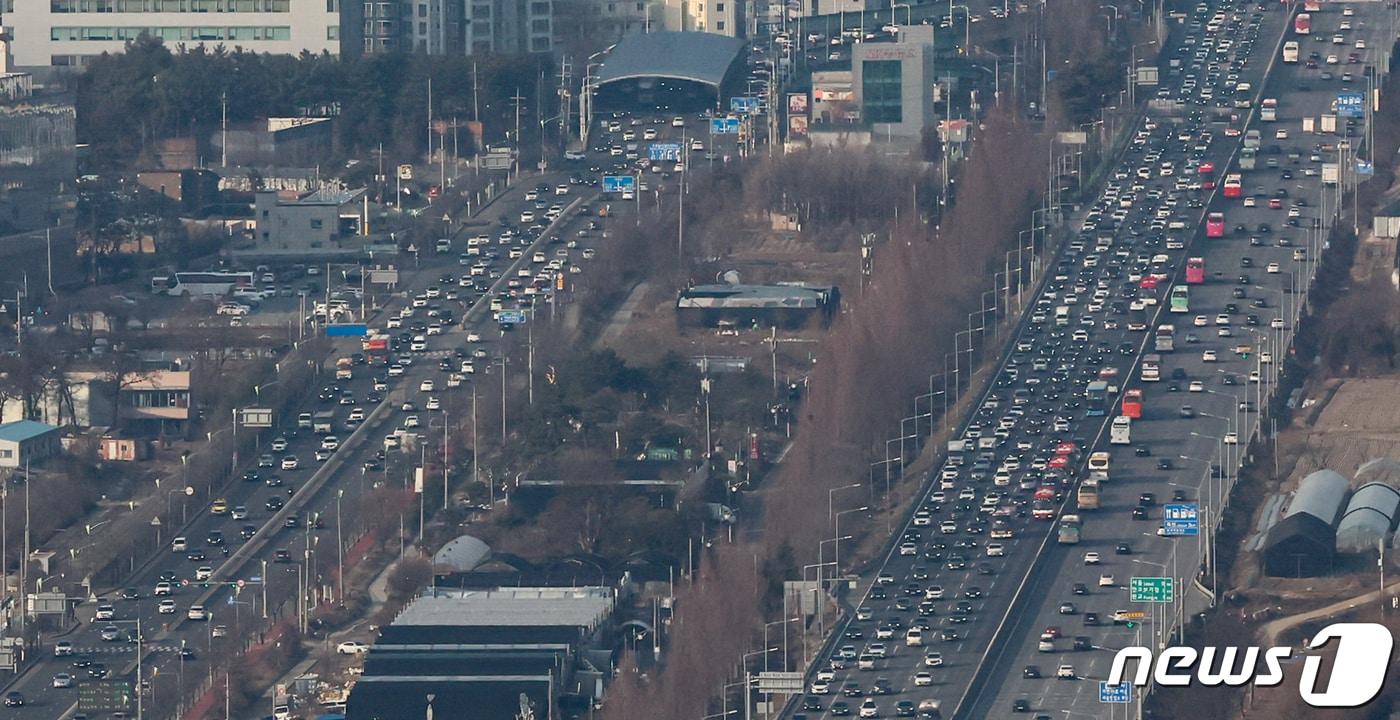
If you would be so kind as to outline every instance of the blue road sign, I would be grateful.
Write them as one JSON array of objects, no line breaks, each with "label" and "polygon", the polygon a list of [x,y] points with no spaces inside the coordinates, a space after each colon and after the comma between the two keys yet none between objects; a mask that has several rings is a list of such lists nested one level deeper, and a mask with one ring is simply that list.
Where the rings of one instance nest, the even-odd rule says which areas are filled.
[{"label": "blue road sign", "polygon": [[1099,689],[1099,703],[1127,704],[1132,702],[1132,685],[1126,682],[1115,685],[1111,685],[1105,681],[1099,681],[1098,685]]},{"label": "blue road sign", "polygon": [[1356,164],[1356,171],[1358,175],[1369,176],[1374,175],[1374,167],[1372,163],[1367,161],[1358,160]]},{"label": "blue road sign", "polygon": [[497,316],[497,321],[502,324],[509,324],[516,325],[525,323],[527,318],[526,313],[522,311],[514,310],[516,311],[500,311]]},{"label": "blue road sign", "polygon": [[1195,536],[1199,534],[1199,503],[1182,503],[1180,504],[1165,504],[1163,512],[1163,522],[1164,534],[1169,537]]},{"label": "blue road sign", "polygon": [[357,324],[342,323],[338,324],[331,324],[326,326],[326,337],[362,337],[367,335],[367,326],[364,324]]},{"label": "blue road sign", "polygon": [[732,112],[744,114],[758,112],[761,107],[761,98],[757,97],[740,96],[731,98],[731,103],[730,108]]},{"label": "blue road sign", "polygon": [[1339,117],[1350,118],[1361,118],[1365,116],[1364,101],[1364,95],[1358,92],[1338,93],[1337,100],[1337,109],[1336,114]]},{"label": "blue road sign", "polygon": [[620,193],[626,191],[635,191],[636,177],[628,175],[604,175],[602,187],[604,193]]},{"label": "blue road sign", "polygon": [[649,150],[649,159],[653,161],[665,161],[678,162],[681,160],[682,148],[679,143],[655,143],[650,145]]}]

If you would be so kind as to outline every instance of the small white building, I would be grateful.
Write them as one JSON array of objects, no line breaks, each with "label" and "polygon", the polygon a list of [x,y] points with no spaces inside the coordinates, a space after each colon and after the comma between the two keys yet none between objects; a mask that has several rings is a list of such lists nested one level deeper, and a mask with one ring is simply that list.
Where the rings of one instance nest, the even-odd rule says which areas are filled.
[{"label": "small white building", "polygon": [[0,468],[19,468],[27,464],[36,465],[44,460],[61,452],[62,447],[58,427],[31,420],[20,420],[15,422],[0,424]]}]

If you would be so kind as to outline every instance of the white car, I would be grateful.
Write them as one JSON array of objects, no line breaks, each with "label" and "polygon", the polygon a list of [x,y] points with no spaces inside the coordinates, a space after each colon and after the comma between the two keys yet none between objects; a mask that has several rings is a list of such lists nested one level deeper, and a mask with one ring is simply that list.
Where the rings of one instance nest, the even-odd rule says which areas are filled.
[{"label": "white car", "polygon": [[1114,587],[1116,583],[1115,577],[1111,574],[1101,574],[1098,580],[1098,587]]},{"label": "white car", "polygon": [[73,676],[67,673],[58,673],[52,677],[52,687],[56,689],[64,689],[74,687],[74,680]]},{"label": "white car", "polygon": [[425,408],[430,411],[439,410],[441,406],[439,399],[436,397],[429,397],[425,404]]},{"label": "white car", "polygon": [[294,455],[288,455],[281,460],[281,469],[285,471],[291,471],[299,469],[299,459]]},{"label": "white car", "polygon": [[155,585],[153,594],[156,596],[168,596],[172,594],[173,590],[171,583],[163,581]]},{"label": "white car", "polygon": [[339,448],[339,442],[337,436],[325,436],[322,440],[320,445],[321,449],[334,451]]},{"label": "white car", "polygon": [[275,452],[281,452],[285,451],[288,445],[287,439],[280,436],[271,440],[270,449]]},{"label": "white car", "polygon": [[1217,353],[1213,350],[1205,350],[1202,354],[1202,362],[1217,362]]},{"label": "white car", "polygon": [[466,336],[466,342],[473,343],[477,343],[481,342],[481,337],[478,333],[474,332],[469,332]]},{"label": "white car", "polygon": [[435,384],[433,380],[429,379],[425,379],[420,383],[419,390],[421,392],[433,392],[435,388]]},{"label": "white car", "polygon": [[1278,140],[1284,140],[1288,139],[1288,130],[1280,128],[1276,130],[1275,137]]},{"label": "white car", "polygon": [[1279,263],[1271,262],[1266,267],[1266,273],[1271,274],[1276,274],[1280,273],[1280,267]]},{"label": "white car", "polygon": [[[1209,320],[1207,316],[1203,315],[1196,315],[1193,321],[1194,326],[1201,327],[1207,326],[1209,324]],[[391,375],[392,373],[392,367],[391,369]]]},{"label": "white car", "polygon": [[208,614],[202,605],[192,605],[188,610],[186,614],[188,620],[195,621],[204,621],[208,620]]},{"label": "white car", "polygon": [[989,543],[986,548],[986,555],[989,557],[1001,557],[1005,556],[1005,546],[1000,543]]},{"label": "white car", "polygon": [[1227,432],[1223,438],[1224,444],[1233,445],[1238,444],[1238,437],[1237,433],[1233,432]]},{"label": "white car", "polygon": [[813,681],[812,685],[810,687],[810,693],[816,695],[825,695],[830,693],[830,681],[822,679],[818,679]]},{"label": "white car", "polygon": [[1098,565],[1101,561],[1101,557],[1099,553],[1090,551],[1092,552],[1086,552],[1083,559],[1084,565]]},{"label": "white car", "polygon": [[196,569],[195,576],[195,581],[200,581],[207,580],[212,577],[213,572],[213,568],[209,566],[201,566]]},{"label": "white car", "polygon": [[920,671],[914,674],[913,680],[915,687],[924,687],[931,686],[933,679],[931,673],[924,671]]},{"label": "white car", "polygon": [[408,429],[421,427],[420,418],[416,415],[410,415],[405,418],[404,427]]},{"label": "white car", "polygon": [[99,605],[94,616],[96,620],[112,620],[115,616],[115,608],[111,605]]},{"label": "white car", "polygon": [[158,614],[175,614],[177,609],[174,601],[167,599],[161,601],[158,606]]},{"label": "white car", "polygon": [[1192,380],[1188,386],[1188,392],[1198,393],[1199,392],[1204,392],[1204,382],[1197,380]]},{"label": "white car", "polygon": [[365,653],[369,650],[369,645],[358,641],[345,641],[337,645],[337,654],[348,655],[353,655]]}]

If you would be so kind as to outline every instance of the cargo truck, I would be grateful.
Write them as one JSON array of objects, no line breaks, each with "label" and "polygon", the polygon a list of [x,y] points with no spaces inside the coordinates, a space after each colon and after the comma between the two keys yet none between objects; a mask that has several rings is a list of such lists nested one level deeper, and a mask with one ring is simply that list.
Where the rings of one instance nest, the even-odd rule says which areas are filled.
[{"label": "cargo truck", "polygon": [[1099,481],[1093,478],[1088,478],[1083,481],[1077,491],[1076,496],[1077,507],[1081,511],[1095,509],[1099,509]]},{"label": "cargo truck", "polygon": [[1058,530],[1058,535],[1057,539],[1059,544],[1070,545],[1080,543],[1080,519],[1078,515],[1070,514],[1061,518]]},{"label": "cargo truck", "polygon": [[336,380],[349,380],[353,379],[353,360],[348,357],[337,358],[335,376]]},{"label": "cargo truck", "polygon": [[1155,353],[1173,352],[1174,348],[1174,325],[1170,324],[1163,324],[1158,327],[1154,336],[1154,348]]},{"label": "cargo truck", "polygon": [[312,425],[312,429],[314,433],[323,435],[330,434],[334,431],[334,411],[330,410],[325,410],[315,413]]},{"label": "cargo truck", "polygon": [[1275,122],[1277,119],[1277,99],[1273,98],[1265,98],[1261,103],[1261,108],[1260,119],[1264,122]]}]

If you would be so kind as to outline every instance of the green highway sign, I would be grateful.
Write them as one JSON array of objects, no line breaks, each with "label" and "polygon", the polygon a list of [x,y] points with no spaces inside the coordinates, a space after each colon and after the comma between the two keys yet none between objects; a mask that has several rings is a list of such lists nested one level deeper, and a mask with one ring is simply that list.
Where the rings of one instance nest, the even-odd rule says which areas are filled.
[{"label": "green highway sign", "polygon": [[1157,603],[1170,603],[1174,601],[1174,583],[1172,578],[1166,577],[1131,577],[1130,582],[1130,600],[1134,602]]},{"label": "green highway sign", "polygon": [[134,703],[133,683],[123,680],[98,680],[81,683],[78,690],[78,702],[79,710],[86,713],[106,713],[128,711]]}]

